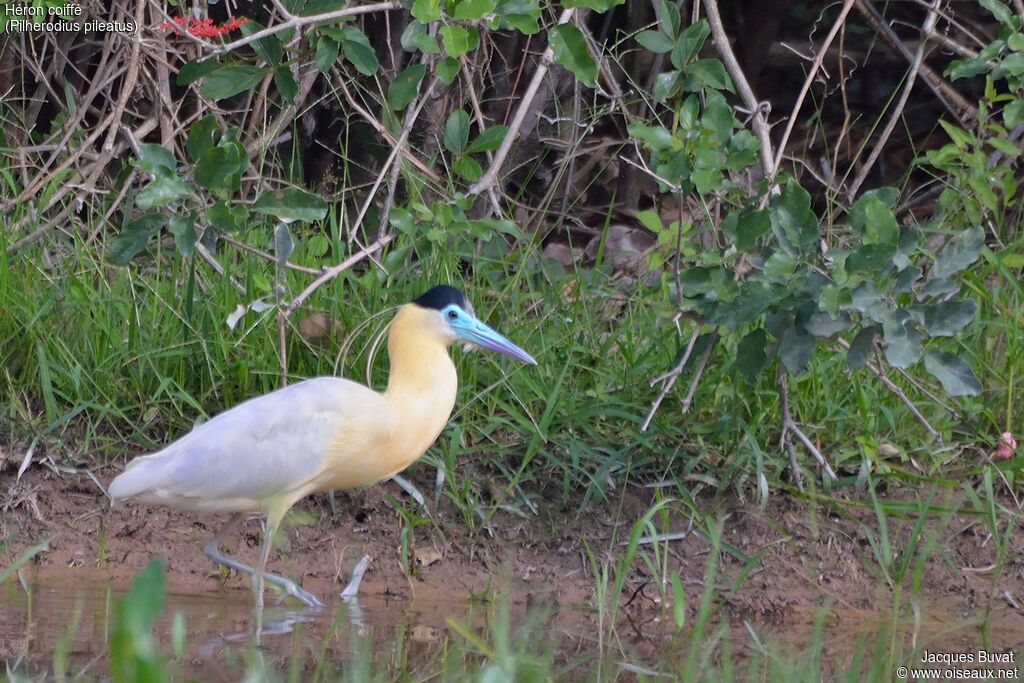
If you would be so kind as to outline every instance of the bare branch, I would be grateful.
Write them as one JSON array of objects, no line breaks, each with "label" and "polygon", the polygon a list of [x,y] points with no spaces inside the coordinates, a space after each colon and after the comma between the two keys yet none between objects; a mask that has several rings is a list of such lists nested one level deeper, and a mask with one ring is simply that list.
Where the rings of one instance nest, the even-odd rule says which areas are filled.
[{"label": "bare branch", "polygon": [[[785,130],[777,148],[773,162],[773,168],[778,169],[784,154],[788,141],[796,122],[799,112],[813,82],[817,75],[828,52],[829,47],[843,25],[853,5],[856,0],[845,0],[841,12],[817,53],[788,118]],[[762,203],[766,203],[768,199],[767,194]]]},{"label": "bare branch", "polygon": [[[509,129],[501,145],[495,153],[494,159],[483,176],[468,190],[468,194],[479,194],[488,190],[495,185],[499,173],[521,128],[527,112],[543,81],[553,61],[553,48],[549,45],[542,55],[533,77],[520,101],[519,105],[510,124]],[[568,23],[574,17],[575,9],[565,9],[558,20],[559,25]]]},{"label": "bare branch", "polygon": [[862,165],[847,192],[848,201],[853,202],[856,197],[861,186],[866,179],[878,158],[882,152],[903,113],[923,62],[927,45],[927,37],[933,30],[937,21],[938,15],[936,11],[942,0],[933,0],[931,9],[929,10],[921,29],[922,38],[919,43],[912,61],[899,98],[893,109],[885,126],[881,132],[875,145],[864,164]]},{"label": "bare branch", "polygon": [[704,0],[704,5],[714,43],[728,71],[736,85],[740,96],[748,110],[753,111],[752,120],[753,128],[761,143],[760,153],[762,169],[766,178],[773,179],[777,170],[779,160],[773,160],[769,126],[766,115],[762,111],[759,103],[732,49],[730,41],[725,31],[719,12],[717,0]]}]

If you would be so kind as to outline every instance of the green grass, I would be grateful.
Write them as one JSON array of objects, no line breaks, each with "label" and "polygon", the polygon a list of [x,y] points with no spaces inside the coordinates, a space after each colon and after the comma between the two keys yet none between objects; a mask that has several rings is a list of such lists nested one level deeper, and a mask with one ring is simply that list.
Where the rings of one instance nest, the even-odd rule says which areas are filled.
[{"label": "green grass", "polygon": [[[720,341],[700,382],[690,411],[681,417],[677,401],[690,385],[686,372],[645,434],[637,430],[658,390],[648,382],[668,369],[684,340],[668,321],[671,309],[658,290],[634,289],[623,304],[620,289],[601,270],[564,274],[543,264],[533,246],[521,245],[511,253],[511,264],[486,253],[499,248],[494,238],[469,274],[460,273],[458,250],[426,249],[414,260],[406,243],[383,256],[389,276],[375,269],[347,273],[315,294],[293,317],[288,336],[288,370],[290,379],[337,372],[384,386],[387,354],[369,352],[388,317],[374,315],[409,300],[435,282],[455,282],[465,289],[481,315],[539,358],[539,367],[522,367],[485,353],[454,351],[462,385],[453,425],[426,461],[446,470],[446,494],[463,508],[475,494],[462,477],[477,464],[514,499],[541,486],[567,504],[581,494],[586,502],[606,500],[609,481],[699,478],[717,488],[751,491],[785,485],[788,460],[776,446],[778,398],[769,373],[753,388],[733,372],[730,342]],[[50,454],[86,467],[125,461],[126,456],[157,447],[190,428],[194,421],[278,386],[275,311],[246,313],[233,331],[224,322],[234,309],[267,294],[274,266],[224,249],[218,259],[252,294],[242,296],[200,261],[161,252],[126,269],[106,265],[103,249],[72,240],[56,251],[53,267],[44,266],[38,250],[0,261],[0,414],[8,440],[41,439]],[[848,373],[841,355],[820,347],[809,371],[790,381],[792,411],[847,482],[866,466],[884,475],[933,477],[951,468],[974,469],[1002,431],[1015,431],[1021,422],[1020,384],[1024,373],[1024,340],[1008,315],[1024,306],[1020,286],[981,266],[964,283],[979,294],[978,319],[959,345],[987,388],[982,398],[963,401],[955,417],[897,375],[892,375],[954,450],[936,449],[906,408],[869,373]],[[335,339],[308,343],[293,326],[315,311],[338,320],[347,332],[370,320],[345,350]],[[285,288],[292,296],[308,283],[308,275],[285,273]],[[798,452],[805,471],[813,469],[810,459]]]}]

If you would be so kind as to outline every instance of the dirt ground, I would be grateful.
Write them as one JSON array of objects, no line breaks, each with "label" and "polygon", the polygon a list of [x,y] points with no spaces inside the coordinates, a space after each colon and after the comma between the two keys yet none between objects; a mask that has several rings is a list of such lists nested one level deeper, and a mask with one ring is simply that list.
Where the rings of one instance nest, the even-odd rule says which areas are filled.
[{"label": "dirt ground", "polygon": [[[406,496],[391,482],[360,491],[336,494],[337,515],[332,514],[327,496],[315,496],[298,504],[308,523],[291,526],[271,561],[272,570],[300,580],[303,586],[322,597],[336,595],[349,570],[364,552],[373,558],[360,595],[463,601],[505,586],[521,605],[539,602],[587,606],[593,603],[595,583],[585,549],[585,542],[603,561],[627,539],[631,525],[654,502],[652,489],[629,489],[607,507],[592,506],[583,512],[543,508],[528,520],[502,511],[495,516],[489,529],[470,533],[450,505],[433,514],[436,524],[419,525],[414,531],[416,564],[411,576],[403,572],[399,556],[401,521],[390,500]],[[828,626],[848,633],[865,633],[892,616],[893,594],[872,551],[870,535],[879,533],[874,511],[849,505],[842,512],[779,495],[764,510],[732,499],[698,499],[703,510],[725,518],[724,541],[749,557],[759,557],[744,580],[735,585],[746,564],[723,552],[717,600],[726,616],[777,626],[776,632],[799,640],[825,605],[831,605]],[[0,473],[0,538],[14,539],[0,559],[0,568],[7,565],[23,550],[52,534],[54,540],[22,571],[37,577],[105,574],[121,587],[154,555],[166,558],[169,588],[181,592],[248,591],[248,581],[239,575],[221,576],[201,553],[201,547],[225,519],[128,504],[112,508],[92,478],[35,465],[19,481],[13,468]],[[1003,573],[994,574],[996,543],[977,516],[955,514],[941,530],[932,525],[922,538],[934,537],[938,544],[923,567],[921,592],[913,599],[918,629],[938,632],[990,609],[997,624],[990,647],[1018,648],[1024,645],[1024,617],[1016,606],[1024,601],[1024,564],[1019,533],[1012,539]],[[665,618],[659,590],[645,562],[636,560],[619,600],[643,642],[644,623]],[[668,567],[680,571],[691,615],[699,602],[710,545],[702,535],[692,533],[669,543]],[[247,562],[256,560],[259,525],[252,520],[235,532],[224,548]],[[902,549],[914,520],[889,518],[893,547]],[[688,521],[680,517],[671,521],[672,530],[686,530]],[[967,633],[963,646],[977,637]]]}]

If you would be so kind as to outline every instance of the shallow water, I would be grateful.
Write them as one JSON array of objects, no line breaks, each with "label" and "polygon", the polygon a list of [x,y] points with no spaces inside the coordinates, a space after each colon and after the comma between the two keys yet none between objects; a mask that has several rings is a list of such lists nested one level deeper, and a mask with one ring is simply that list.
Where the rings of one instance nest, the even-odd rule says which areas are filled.
[{"label": "shallow water", "polygon": [[[424,594],[412,599],[382,594],[365,595],[350,604],[333,597],[326,608],[319,610],[295,607],[293,601],[278,605],[273,593],[268,590],[260,645],[261,665],[280,672],[318,669],[330,679],[390,675],[437,672],[459,625],[487,640],[487,625],[494,620],[497,605],[434,599]],[[0,587],[0,662],[34,677],[53,677],[61,667],[69,676],[104,677],[107,673],[106,654],[116,614],[116,603],[127,593],[127,586],[112,585],[101,576],[76,571],[44,576],[26,583],[28,591],[15,579]],[[164,607],[154,631],[157,644],[181,674],[204,680],[238,680],[241,671],[253,667],[250,626],[253,618],[251,593],[245,589],[186,590],[169,588]],[[535,635],[557,645],[579,650],[578,633],[593,633],[592,616],[580,610],[534,607],[531,614],[542,614],[543,632],[538,621]],[[530,620],[525,606],[513,607],[508,619],[517,627]]]},{"label": "shallow water", "polygon": [[[535,657],[548,678],[620,680],[648,676],[678,678],[691,651],[690,642],[672,629],[661,609],[624,611],[614,629],[601,623],[593,610],[553,605],[531,605],[499,600],[489,603],[436,599],[422,593],[411,599],[372,590],[350,605],[335,597],[324,610],[309,610],[276,603],[269,590],[260,649],[251,648],[252,593],[243,589],[208,590],[172,584],[153,634],[175,679],[238,681],[246,671],[271,670],[280,680],[378,680],[477,677],[487,650],[494,658],[504,642],[516,658]],[[954,610],[952,600],[915,601],[898,621],[882,613],[838,609],[835,604],[827,615],[807,614],[807,623],[755,624],[739,616],[709,630],[706,648],[710,652],[728,640],[732,661],[723,661],[719,653],[707,658],[714,667],[733,665],[741,671],[775,670],[771,661],[792,655],[788,665],[819,670],[824,681],[845,670],[859,647],[865,662],[854,669],[867,670],[882,658],[887,671],[900,664],[922,665],[924,653],[1014,653],[1024,648],[1024,616],[999,602],[987,620]],[[14,579],[0,588],[0,660],[8,671],[20,671],[34,678],[77,677],[99,680],[108,677],[107,654],[118,602],[128,587],[110,584],[102,573],[76,570],[48,573],[22,583]],[[814,644],[812,621],[821,616],[820,644]],[[1017,680],[1015,654],[1008,680]],[[895,645],[895,649],[881,656],[877,650]],[[703,670],[705,680],[715,680],[715,674]],[[505,614],[501,604],[512,604]]]}]

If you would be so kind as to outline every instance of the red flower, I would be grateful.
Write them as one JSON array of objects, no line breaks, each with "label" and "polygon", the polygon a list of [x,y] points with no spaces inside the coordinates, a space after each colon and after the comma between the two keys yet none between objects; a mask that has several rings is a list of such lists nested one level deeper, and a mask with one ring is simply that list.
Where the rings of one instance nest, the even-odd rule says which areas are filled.
[{"label": "red flower", "polygon": [[244,17],[232,17],[220,25],[215,25],[212,19],[208,18],[199,19],[192,17],[172,17],[172,21],[166,21],[160,24],[158,28],[170,29],[178,33],[184,30],[191,35],[198,37],[209,38],[223,36],[235,30],[248,23],[248,19]]}]

